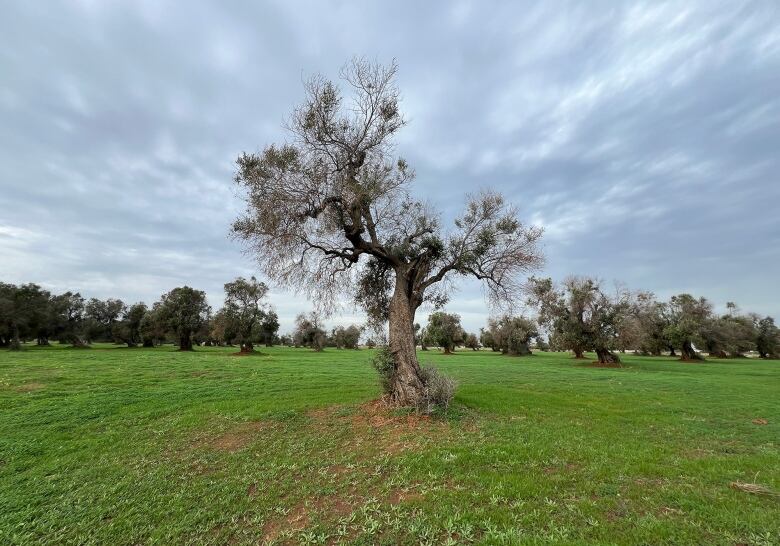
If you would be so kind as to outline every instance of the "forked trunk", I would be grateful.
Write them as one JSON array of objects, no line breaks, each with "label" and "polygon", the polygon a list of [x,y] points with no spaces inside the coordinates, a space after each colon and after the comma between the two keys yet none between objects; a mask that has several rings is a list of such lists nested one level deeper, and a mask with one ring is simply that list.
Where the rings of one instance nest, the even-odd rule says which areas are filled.
[{"label": "forked trunk", "polygon": [[584,350],[581,348],[577,347],[573,349],[574,354],[574,358],[579,359],[583,359],[584,357]]},{"label": "forked trunk", "polygon": [[397,405],[407,407],[416,406],[424,392],[424,388],[420,375],[420,369],[416,354],[416,350],[413,321],[414,317],[414,308],[412,304],[405,284],[407,279],[397,273],[395,289],[389,305],[389,347],[394,361],[394,372],[391,382],[391,399]]},{"label": "forked trunk", "polygon": [[619,356],[606,348],[596,348],[595,351],[597,355],[598,361],[601,364],[618,364],[621,362]]},{"label": "forked trunk", "polygon": [[683,342],[681,350],[681,360],[704,360],[693,348],[692,343],[688,340]]}]

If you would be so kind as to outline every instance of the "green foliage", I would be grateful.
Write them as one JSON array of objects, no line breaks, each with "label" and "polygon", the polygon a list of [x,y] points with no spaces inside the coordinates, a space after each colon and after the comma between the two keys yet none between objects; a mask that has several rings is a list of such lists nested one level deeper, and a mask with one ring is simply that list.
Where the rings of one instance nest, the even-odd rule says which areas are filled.
[{"label": "green foliage", "polygon": [[760,318],[754,317],[755,328],[757,333],[756,338],[756,349],[762,358],[776,358],[780,356],[780,329],[776,326],[773,317],[768,317]]},{"label": "green foliage", "polygon": [[384,394],[392,394],[392,379],[394,372],[394,365],[393,356],[388,346],[382,346],[377,349],[371,358],[370,362],[372,366],[376,371],[379,376],[380,385]]},{"label": "green foliage", "polygon": [[487,338],[491,343],[491,348],[506,354],[514,356],[531,354],[530,346],[531,340],[539,335],[537,327],[534,321],[525,317],[513,317],[506,315],[501,317],[488,319],[488,330],[490,334]]},{"label": "green foliage", "polygon": [[188,350],[192,348],[192,334],[197,331],[207,322],[210,309],[207,303],[205,292],[185,286],[174,289],[167,293],[162,295],[159,305],[155,311],[157,320],[165,326],[167,330],[176,336],[182,350]]},{"label": "green foliage", "polygon": [[456,314],[452,314],[443,312],[436,312],[429,315],[428,322],[426,329],[426,337],[428,342],[443,348],[444,352],[448,353],[454,350],[455,346],[463,343],[464,339],[464,332],[460,322],[460,316]]}]

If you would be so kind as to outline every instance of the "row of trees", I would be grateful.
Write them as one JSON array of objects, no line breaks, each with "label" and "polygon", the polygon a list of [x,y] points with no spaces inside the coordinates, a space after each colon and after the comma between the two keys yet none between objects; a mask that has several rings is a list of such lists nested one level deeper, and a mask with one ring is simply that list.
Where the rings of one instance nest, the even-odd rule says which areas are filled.
[{"label": "row of trees", "polygon": [[0,283],[0,346],[18,349],[23,341],[34,340],[40,345],[47,345],[53,340],[83,348],[96,341],[107,341],[125,344],[129,347],[157,345],[171,339],[183,350],[192,350],[195,343],[240,345],[242,352],[252,352],[255,343],[272,344],[279,341],[277,333],[279,328],[278,317],[265,301],[268,291],[267,286],[253,277],[249,279],[239,278],[225,285],[225,299],[223,307],[213,314],[207,302],[205,292],[186,286],[176,288],[164,294],[150,307],[143,303],[128,305],[118,299],[86,299],[78,293],[53,294],[33,283],[18,285]]},{"label": "row of trees", "polygon": [[299,314],[295,320],[295,326],[292,336],[283,336],[282,343],[286,345],[309,347],[317,351],[322,351],[326,346],[341,349],[358,349],[360,338],[364,329],[355,325],[334,327],[328,335],[322,324],[320,313],[312,312],[308,314]]},{"label": "row of trees", "polygon": [[646,355],[661,355],[664,351],[675,357],[679,353],[682,360],[701,360],[703,351],[715,357],[739,357],[750,351],[757,351],[762,358],[777,357],[780,346],[780,333],[772,317],[740,312],[735,303],[728,303],[726,314],[714,313],[712,302],[702,297],[698,298],[686,293],[673,296],[667,301],[660,301],[650,292],[634,292],[620,286],[608,291],[599,280],[587,277],[570,277],[557,286],[551,279],[531,279],[529,284],[531,292],[528,302],[536,308],[540,325],[550,333],[550,344],[553,348],[571,350],[580,359],[585,351],[595,351],[600,363],[616,363],[620,361],[617,351],[633,350]]},{"label": "row of trees", "polygon": [[674,295],[669,301],[660,301],[650,292],[633,292],[619,286],[610,291],[605,289],[602,282],[589,277],[570,277],[558,285],[548,278],[529,280],[527,304],[536,315],[535,319],[506,315],[489,319],[486,328],[481,329],[479,338],[464,331],[458,315],[441,312],[431,313],[427,327],[416,325],[417,341],[424,351],[428,345],[438,345],[448,354],[458,345],[477,349],[481,346],[512,355],[530,355],[532,343],[539,349],[570,350],[578,358],[583,358],[586,351],[595,352],[601,364],[616,364],[620,362],[618,353],[632,350],[644,355],[679,354],[682,360],[701,360],[703,352],[715,357],[739,357],[750,351],[755,351],[763,358],[777,358],[780,351],[780,333],[772,317],[740,312],[734,303],[728,303],[726,314],[716,314],[709,300],[685,294]]}]

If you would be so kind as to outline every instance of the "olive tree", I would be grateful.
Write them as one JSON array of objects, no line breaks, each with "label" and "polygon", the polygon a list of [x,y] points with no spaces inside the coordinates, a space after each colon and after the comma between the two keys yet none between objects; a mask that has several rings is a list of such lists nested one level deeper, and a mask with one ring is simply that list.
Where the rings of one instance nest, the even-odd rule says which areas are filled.
[{"label": "olive tree", "polygon": [[240,277],[224,285],[225,297],[223,310],[225,319],[232,326],[231,330],[236,332],[237,338],[240,344],[240,353],[250,353],[254,350],[253,337],[256,328],[259,328],[264,319],[265,313],[263,300],[269,291],[265,283],[258,281],[253,275],[249,280]]},{"label": "olive tree", "polygon": [[[352,94],[346,101],[339,86],[319,75],[305,83],[306,100],[293,112],[287,124],[292,139],[280,145],[271,145],[258,153],[243,153],[238,159],[235,179],[246,197],[246,211],[233,223],[233,234],[244,241],[255,254],[265,274],[275,282],[304,291],[325,311],[332,310],[339,294],[347,292],[357,297],[372,318],[389,320],[389,346],[393,364],[389,393],[392,401],[401,406],[415,406],[425,390],[416,354],[413,324],[416,310],[425,302],[441,302],[446,292],[441,287],[458,276],[470,276],[483,281],[491,303],[515,301],[522,286],[521,275],[538,267],[543,260],[537,245],[542,230],[521,224],[515,209],[496,193],[485,191],[472,196],[451,230],[444,232],[438,215],[408,192],[415,173],[405,160],[394,155],[393,138],[406,123],[399,107],[399,92],[395,84],[397,65],[382,66],[355,59],[343,69],[340,76]],[[369,288],[356,293],[353,286]]]},{"label": "olive tree", "polygon": [[531,340],[539,335],[537,327],[533,320],[523,317],[514,317],[507,315],[496,318],[492,318],[488,320],[488,328],[494,349],[499,350],[504,354],[515,356],[530,355],[531,353],[530,344]]},{"label": "olive tree", "polygon": [[162,296],[158,306],[156,306],[154,318],[162,322],[168,331],[174,334],[179,342],[179,351],[189,351],[193,350],[192,334],[196,332],[206,323],[210,310],[206,300],[205,292],[186,286],[175,288]]},{"label": "olive tree", "polygon": [[22,340],[34,337],[45,317],[50,297],[49,293],[36,284],[30,283],[17,286],[12,284],[0,283],[0,336],[4,345],[13,350],[20,350]]},{"label": "olive tree", "polygon": [[326,333],[321,324],[321,318],[318,312],[312,312],[307,315],[302,313],[298,315],[295,320],[295,328],[293,334],[293,341],[295,346],[302,346],[309,347],[318,352],[322,351],[325,345],[326,339]]},{"label": "olive tree", "polygon": [[582,358],[585,350],[594,350],[600,364],[619,364],[621,359],[613,351],[618,344],[620,325],[630,310],[630,296],[625,290],[617,289],[614,294],[608,294],[597,280],[586,277],[568,277],[560,287],[556,287],[550,279],[531,279],[529,303],[537,306],[540,324],[552,330],[556,344],[560,344],[574,352],[576,358]]},{"label": "olive tree", "polygon": [[762,318],[756,315],[753,315],[756,333],[756,350],[761,358],[778,358],[780,355],[780,329],[776,326],[773,318],[768,316]]},{"label": "olive tree", "polygon": [[427,341],[442,348],[445,354],[451,354],[456,346],[464,342],[464,332],[460,322],[460,316],[456,314],[452,314],[443,312],[436,312],[429,315],[428,324],[426,329],[427,335]]},{"label": "olive tree", "polygon": [[698,299],[688,293],[672,296],[667,306],[667,317],[669,322],[664,331],[664,335],[669,341],[672,348],[679,348],[681,352],[681,360],[686,361],[703,360],[702,356],[694,349],[694,344],[704,344],[703,332],[712,315],[712,304],[703,297]]},{"label": "olive tree", "polygon": [[114,338],[124,343],[129,347],[137,347],[139,343],[142,343],[143,339],[141,331],[141,324],[148,310],[144,303],[136,303],[124,309],[121,319],[114,324],[112,331]]}]

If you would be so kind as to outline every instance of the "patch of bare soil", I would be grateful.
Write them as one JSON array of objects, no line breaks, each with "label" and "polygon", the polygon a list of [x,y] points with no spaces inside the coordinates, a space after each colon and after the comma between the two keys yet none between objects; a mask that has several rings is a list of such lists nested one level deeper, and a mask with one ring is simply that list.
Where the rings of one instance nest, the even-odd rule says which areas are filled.
[{"label": "patch of bare soil", "polygon": [[424,498],[422,494],[406,490],[400,488],[396,488],[389,492],[387,499],[388,503],[394,506],[399,504],[403,502],[408,502],[420,500]]},{"label": "patch of bare soil", "polygon": [[755,418],[757,419],[753,419],[751,422],[756,425],[768,425],[768,420],[761,418]]},{"label": "patch of bare soil", "polygon": [[30,382],[16,387],[16,391],[21,393],[32,392],[40,390],[46,386],[44,384],[37,382]]},{"label": "patch of bare soil", "polygon": [[270,520],[263,526],[263,541],[267,543],[275,541],[282,532],[287,531],[299,531],[305,529],[309,523],[309,516],[308,511],[304,503],[300,503],[290,510],[288,514],[283,517]]},{"label": "patch of bare soil", "polygon": [[229,452],[235,452],[243,448],[258,436],[258,434],[273,427],[273,423],[266,421],[255,421],[241,424],[231,429],[216,437],[197,442],[196,446],[204,446],[215,450]]},{"label": "patch of bare soil", "polygon": [[360,405],[354,412],[348,415],[338,414],[339,406],[334,406],[312,410],[307,413],[313,427],[324,432],[334,427],[342,427],[347,425],[351,428],[352,436],[345,448],[369,454],[376,450],[392,455],[420,446],[425,441],[443,438],[449,432],[449,423],[419,414],[398,414],[393,412],[393,408],[380,399]]},{"label": "patch of bare soil", "polygon": [[577,471],[580,467],[580,465],[576,463],[566,463],[565,465],[555,466],[549,466],[544,468],[543,470],[545,474],[554,474],[570,472]]}]

